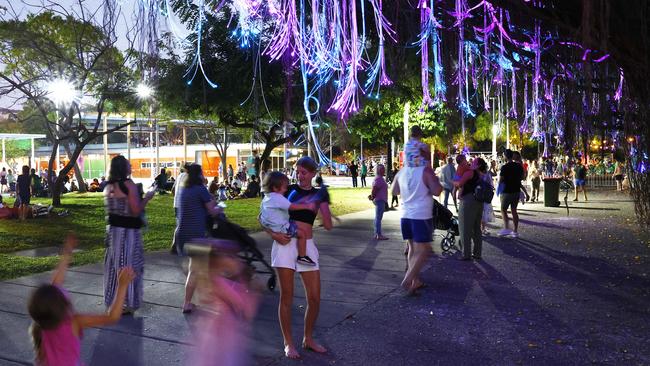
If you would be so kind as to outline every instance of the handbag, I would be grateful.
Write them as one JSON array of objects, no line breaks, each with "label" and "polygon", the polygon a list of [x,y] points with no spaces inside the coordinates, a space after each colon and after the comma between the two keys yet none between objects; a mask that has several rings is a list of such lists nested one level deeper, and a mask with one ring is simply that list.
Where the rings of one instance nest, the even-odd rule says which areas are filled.
[{"label": "handbag", "polygon": [[484,180],[479,178],[476,186],[474,190],[474,197],[477,201],[485,203],[491,203],[494,196],[494,190],[492,186],[488,182]]}]

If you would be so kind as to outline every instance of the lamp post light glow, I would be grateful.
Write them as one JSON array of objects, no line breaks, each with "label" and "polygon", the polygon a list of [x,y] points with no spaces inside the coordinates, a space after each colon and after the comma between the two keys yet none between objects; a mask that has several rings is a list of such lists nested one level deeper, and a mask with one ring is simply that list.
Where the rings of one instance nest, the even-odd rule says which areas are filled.
[{"label": "lamp post light glow", "polygon": [[66,106],[79,101],[80,100],[80,96],[73,83],[64,79],[58,78],[50,81],[46,84],[47,98],[54,102],[56,106]]},{"label": "lamp post light glow", "polygon": [[[49,81],[45,86],[47,98],[51,100],[55,105],[57,139],[58,137],[58,132],[60,128],[59,115],[59,107],[66,107],[71,105],[74,103],[79,103],[81,99],[81,95],[76,89],[73,83],[68,80],[61,78],[56,78]],[[59,174],[60,160],[60,145],[56,152],[56,158],[55,171],[57,175]]]},{"label": "lamp post light glow", "polygon": [[146,84],[142,83],[140,83],[136,88],[136,93],[140,99],[146,99],[150,98],[153,94],[153,92],[154,92],[152,88]]}]

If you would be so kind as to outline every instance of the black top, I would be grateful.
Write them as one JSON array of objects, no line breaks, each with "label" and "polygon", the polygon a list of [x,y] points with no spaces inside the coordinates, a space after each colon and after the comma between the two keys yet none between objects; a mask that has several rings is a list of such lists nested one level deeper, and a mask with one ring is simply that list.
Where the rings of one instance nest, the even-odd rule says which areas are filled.
[{"label": "black top", "polygon": [[587,179],[586,178],[586,169],[584,166],[580,165],[576,167],[575,170],[576,179],[583,180]]},{"label": "black top", "polygon": [[515,162],[507,162],[501,169],[500,176],[503,177],[504,186],[503,193],[519,193],[521,185],[521,180],[523,179],[524,173],[523,167],[519,163]]},{"label": "black top", "polygon": [[475,169],[473,172],[473,177],[463,185],[462,189],[462,193],[461,196],[464,196],[468,194],[473,194],[476,189],[477,186],[480,178]]},{"label": "black top", "polygon": [[[329,194],[326,188],[322,188],[318,189],[313,187],[309,190],[301,189],[297,183],[289,185],[285,195],[290,202],[295,203],[307,203],[316,201],[330,203]],[[307,223],[312,226],[318,213],[310,210],[289,210],[290,219],[295,221]]]},{"label": "black top", "polygon": [[17,185],[21,196],[27,196],[31,195],[30,191],[31,181],[31,177],[28,175],[19,175],[17,178]]},{"label": "black top", "polygon": [[351,175],[352,176],[354,177],[358,175],[358,168],[356,164],[353,164],[349,166],[349,168]]}]

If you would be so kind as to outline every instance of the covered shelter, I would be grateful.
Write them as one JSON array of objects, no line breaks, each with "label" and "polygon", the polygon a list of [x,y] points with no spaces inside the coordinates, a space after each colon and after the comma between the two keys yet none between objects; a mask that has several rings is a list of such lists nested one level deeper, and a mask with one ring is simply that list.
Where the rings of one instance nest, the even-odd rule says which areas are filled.
[{"label": "covered shelter", "polygon": [[2,152],[1,161],[3,165],[6,165],[6,151],[5,147],[6,143],[6,140],[31,140],[31,155],[30,157],[32,164],[35,160],[35,139],[47,138],[45,134],[34,134],[12,133],[0,133],[0,138],[2,145]]}]

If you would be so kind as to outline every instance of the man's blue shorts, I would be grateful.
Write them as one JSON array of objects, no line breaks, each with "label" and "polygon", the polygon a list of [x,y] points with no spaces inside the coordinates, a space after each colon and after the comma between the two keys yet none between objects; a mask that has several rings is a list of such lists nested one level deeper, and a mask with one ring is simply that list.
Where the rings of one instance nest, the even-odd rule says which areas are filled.
[{"label": "man's blue shorts", "polygon": [[581,186],[585,186],[585,180],[583,179],[574,179],[574,185],[577,187]]},{"label": "man's blue shorts", "polygon": [[401,221],[401,227],[402,235],[404,240],[412,240],[419,243],[429,243],[433,241],[433,219],[428,219],[422,220],[402,218]]}]

